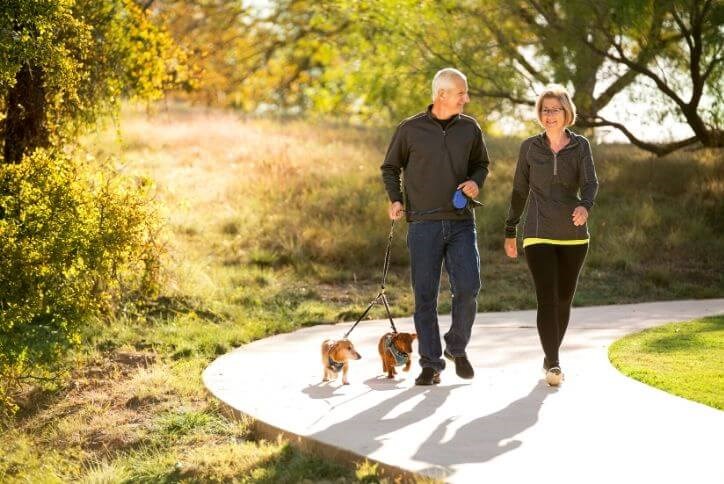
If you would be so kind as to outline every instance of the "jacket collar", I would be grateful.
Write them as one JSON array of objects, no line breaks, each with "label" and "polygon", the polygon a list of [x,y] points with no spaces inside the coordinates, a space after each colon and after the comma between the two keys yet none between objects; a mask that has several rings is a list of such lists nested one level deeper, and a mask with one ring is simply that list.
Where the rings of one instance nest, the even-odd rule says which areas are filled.
[{"label": "jacket collar", "polygon": [[[432,114],[432,110],[433,104],[429,104],[426,110],[426,114],[429,119],[433,121],[437,122],[437,118]],[[461,115],[462,114],[458,113],[451,118],[451,123],[460,119]]]},{"label": "jacket collar", "polygon": [[[566,127],[565,129],[564,129],[570,140],[570,142],[563,148],[564,150],[573,147],[578,146],[579,142],[579,135],[578,135]],[[536,141],[541,145],[546,148],[551,149],[547,139],[545,131],[542,132],[536,136]]]}]

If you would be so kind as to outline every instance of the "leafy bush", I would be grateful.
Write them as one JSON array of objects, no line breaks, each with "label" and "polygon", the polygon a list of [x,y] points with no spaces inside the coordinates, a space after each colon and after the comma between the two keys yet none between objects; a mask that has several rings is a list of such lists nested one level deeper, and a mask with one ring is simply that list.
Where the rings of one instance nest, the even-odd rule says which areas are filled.
[{"label": "leafy bush", "polygon": [[111,314],[128,295],[153,296],[158,288],[160,246],[157,242],[159,224],[149,194],[151,185],[148,180],[123,178],[106,169],[86,166],[65,153],[38,150],[18,165],[0,165],[0,316],[0,406],[11,407],[13,394],[24,380],[41,377],[57,370],[58,357],[80,340],[79,329],[105,314]]}]

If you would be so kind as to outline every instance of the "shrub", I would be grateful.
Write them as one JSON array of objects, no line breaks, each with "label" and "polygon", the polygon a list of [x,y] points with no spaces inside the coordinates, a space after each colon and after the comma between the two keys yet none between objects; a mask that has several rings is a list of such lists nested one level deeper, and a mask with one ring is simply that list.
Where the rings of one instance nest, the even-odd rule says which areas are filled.
[{"label": "shrub", "polygon": [[149,193],[152,184],[146,179],[132,179],[116,175],[108,169],[85,165],[64,152],[38,150],[18,165],[0,165],[0,324],[0,405],[10,409],[13,394],[24,380],[50,375],[59,369],[60,356],[71,347],[80,342],[80,328],[112,313],[127,296],[153,296],[158,287],[160,246],[157,242],[158,222]]}]

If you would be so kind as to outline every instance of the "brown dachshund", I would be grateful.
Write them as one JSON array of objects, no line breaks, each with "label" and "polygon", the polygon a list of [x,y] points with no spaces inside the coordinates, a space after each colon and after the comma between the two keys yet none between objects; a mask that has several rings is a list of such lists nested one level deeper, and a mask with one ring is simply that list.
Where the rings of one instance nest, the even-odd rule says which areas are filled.
[{"label": "brown dachshund", "polygon": [[348,385],[347,375],[349,366],[349,360],[353,359],[357,360],[361,358],[360,354],[356,351],[351,341],[347,338],[338,340],[325,340],[322,344],[321,351],[323,371],[323,382],[336,380],[340,371],[342,371],[342,384]]},{"label": "brown dachshund", "polygon": [[409,371],[411,364],[410,354],[412,353],[412,343],[416,338],[416,333],[393,333],[389,332],[382,336],[379,341],[378,348],[383,366],[383,372],[386,372],[388,378],[393,378],[397,374],[396,370],[396,366],[404,366],[403,371]]}]

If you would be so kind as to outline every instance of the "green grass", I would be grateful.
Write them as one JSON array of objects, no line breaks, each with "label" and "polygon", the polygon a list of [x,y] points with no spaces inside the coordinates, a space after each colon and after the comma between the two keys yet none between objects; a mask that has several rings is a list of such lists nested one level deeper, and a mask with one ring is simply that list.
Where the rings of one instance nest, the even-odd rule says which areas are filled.
[{"label": "green grass", "polygon": [[[228,112],[173,109],[150,119],[135,110],[123,114],[121,142],[113,130],[88,137],[84,145],[96,161],[113,154],[121,157],[125,172],[147,175],[156,181],[156,196],[166,220],[163,295],[146,307],[130,310],[111,321],[87,326],[83,347],[68,361],[78,368],[51,388],[30,388],[12,427],[0,437],[0,482],[131,482],[226,481],[297,482],[305,479],[345,482],[382,480],[375,467],[360,461],[356,470],[300,453],[283,441],[269,442],[256,438],[248,424],[228,419],[202,388],[201,372],[217,356],[256,339],[310,325],[353,320],[377,293],[389,227],[379,167],[392,131],[385,129],[365,129],[301,122],[245,121]],[[703,150],[655,159],[629,146],[599,146],[593,151],[601,184],[600,196],[591,217],[592,244],[574,304],[585,305],[724,296],[724,226],[719,213],[724,212],[724,158],[717,151]],[[491,172],[482,197],[487,206],[476,212],[484,287],[479,297],[480,311],[535,308],[535,294],[524,260],[510,261],[502,254],[503,227],[519,140],[489,138]],[[413,312],[406,245],[406,224],[397,225],[387,290],[394,315],[407,316]],[[440,312],[450,311],[448,284],[443,276]],[[384,318],[384,308],[375,307],[369,317]]]},{"label": "green grass", "polygon": [[650,329],[624,337],[612,344],[609,350],[609,357],[615,367],[625,374],[635,379],[673,394],[711,406],[724,411],[724,316],[717,316],[693,321],[673,323]]}]

